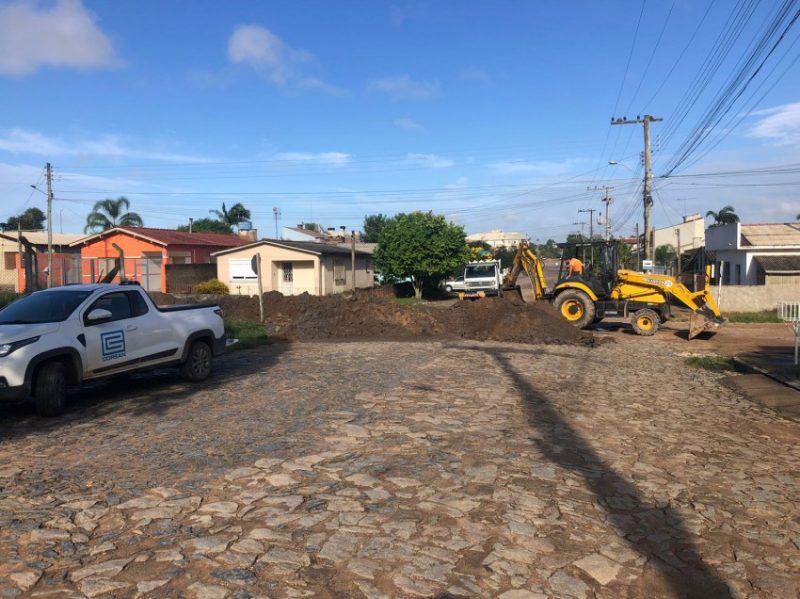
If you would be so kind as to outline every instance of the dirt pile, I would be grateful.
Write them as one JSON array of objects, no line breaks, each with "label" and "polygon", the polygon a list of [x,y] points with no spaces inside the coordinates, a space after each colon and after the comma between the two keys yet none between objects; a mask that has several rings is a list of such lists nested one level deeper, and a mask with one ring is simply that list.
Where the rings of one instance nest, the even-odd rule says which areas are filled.
[{"label": "dirt pile", "polygon": [[[550,304],[543,302],[527,304],[516,296],[457,302],[447,307],[432,305],[399,305],[393,300],[362,290],[354,294],[318,297],[309,295],[286,296],[274,291],[264,295],[264,311],[268,334],[274,338],[291,341],[342,339],[395,339],[454,338],[504,341],[524,343],[592,344],[592,334],[574,328],[561,318]],[[236,320],[259,320],[259,310],[257,297],[222,296],[207,299],[222,306],[226,318]],[[186,303],[200,298],[185,299],[163,294],[154,294],[155,301],[160,304]]]}]

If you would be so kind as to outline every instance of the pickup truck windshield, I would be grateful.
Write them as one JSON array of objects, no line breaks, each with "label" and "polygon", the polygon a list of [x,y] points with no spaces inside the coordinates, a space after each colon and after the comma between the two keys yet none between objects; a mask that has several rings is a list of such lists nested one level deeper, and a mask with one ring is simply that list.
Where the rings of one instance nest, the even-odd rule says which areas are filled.
[{"label": "pickup truck windshield", "polygon": [[0,324],[32,324],[64,321],[92,292],[85,291],[58,289],[37,292],[17,300],[0,309]]},{"label": "pickup truck windshield", "polygon": [[494,278],[496,275],[496,267],[493,265],[485,265],[467,266],[465,273],[466,278]]}]

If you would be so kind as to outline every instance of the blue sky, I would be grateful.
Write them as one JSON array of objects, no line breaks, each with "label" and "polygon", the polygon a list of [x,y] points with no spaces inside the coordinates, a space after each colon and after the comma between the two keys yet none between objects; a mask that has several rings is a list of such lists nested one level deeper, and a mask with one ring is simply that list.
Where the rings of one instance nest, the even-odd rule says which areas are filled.
[{"label": "blue sky", "polygon": [[[578,209],[602,208],[601,194],[586,187],[614,186],[611,223],[616,234],[629,235],[640,218],[642,126],[609,126],[610,117],[650,113],[666,120],[653,124],[655,176],[666,173],[680,144],[696,129],[750,46],[777,11],[780,3],[767,1],[744,14],[748,2],[729,0],[542,1],[332,2],[102,2],[67,0],[0,3],[0,217],[5,218],[46,199],[28,187],[41,181],[45,161],[55,166],[54,229],[79,232],[94,200],[125,195],[148,226],[172,227],[239,200],[252,210],[260,234],[274,235],[273,206],[281,209],[281,225],[312,221],[331,227],[358,227],[366,214],[426,209],[446,215],[472,232],[496,228],[526,232],[534,239],[561,239],[587,217]],[[657,227],[677,221],[684,213],[713,211],[732,203],[745,222],[791,221],[800,210],[797,169],[740,174],[735,171],[800,164],[800,47],[796,25],[705,142],[668,178],[656,179],[654,222]],[[728,51],[714,70],[701,71],[710,52],[725,45],[726,26],[738,22]],[[692,85],[698,73],[708,75],[705,86]],[[691,107],[684,101],[693,90],[699,92]]]}]

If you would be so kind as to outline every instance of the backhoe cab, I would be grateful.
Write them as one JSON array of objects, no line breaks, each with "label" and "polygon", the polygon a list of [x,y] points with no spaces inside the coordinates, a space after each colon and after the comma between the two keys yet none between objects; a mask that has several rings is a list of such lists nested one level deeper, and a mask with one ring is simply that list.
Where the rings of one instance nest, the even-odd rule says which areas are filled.
[{"label": "backhoe cab", "polygon": [[[706,331],[715,329],[725,321],[721,316],[715,300],[709,289],[710,270],[706,269],[704,287],[696,292],[691,291],[675,277],[640,272],[618,268],[617,246],[615,242],[593,241],[558,245],[563,249],[557,282],[553,289],[552,296],[554,305],[561,315],[576,326],[582,328],[598,322],[608,315],[630,317],[634,331],[640,335],[653,335],[662,323],[671,317],[671,297],[686,306],[693,312],[690,322],[689,340]],[[567,276],[566,259],[577,258],[584,263],[583,274]]]}]

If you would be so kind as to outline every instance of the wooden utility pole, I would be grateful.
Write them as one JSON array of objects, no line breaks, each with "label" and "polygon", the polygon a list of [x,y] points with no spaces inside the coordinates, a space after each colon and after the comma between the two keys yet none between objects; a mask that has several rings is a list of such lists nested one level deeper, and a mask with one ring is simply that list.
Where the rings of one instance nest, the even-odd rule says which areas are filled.
[{"label": "wooden utility pole", "polygon": [[681,248],[680,229],[676,227],[677,247],[676,251],[677,257],[676,255],[677,261],[677,274],[680,275],[681,273]]},{"label": "wooden utility pole", "polygon": [[46,165],[47,197],[47,208],[48,246],[47,275],[47,286],[48,288],[52,287],[53,253],[52,234],[52,204],[53,200],[52,183],[52,168],[49,162]]},{"label": "wooden utility pole", "polygon": [[354,229],[351,233],[351,258],[352,280],[352,290],[355,291],[356,289],[356,268],[355,239],[355,233]]},{"label": "wooden utility pole", "polygon": [[579,209],[578,212],[581,213],[589,213],[590,215],[589,226],[590,230],[589,241],[593,241],[593,213],[597,211],[596,209]]},{"label": "wooden utility pole", "polygon": [[262,272],[262,259],[260,251],[255,256],[255,260],[257,279],[257,285],[259,305],[260,322],[264,323],[263,289]]},{"label": "wooden utility pole", "polygon": [[651,226],[652,190],[651,156],[650,137],[650,123],[661,121],[664,119],[645,114],[643,118],[638,116],[635,120],[629,120],[625,117],[610,120],[612,125],[637,124],[643,124],[644,134],[644,170],[643,193],[644,215],[644,244],[645,258],[653,261],[653,250],[650,237]]}]

